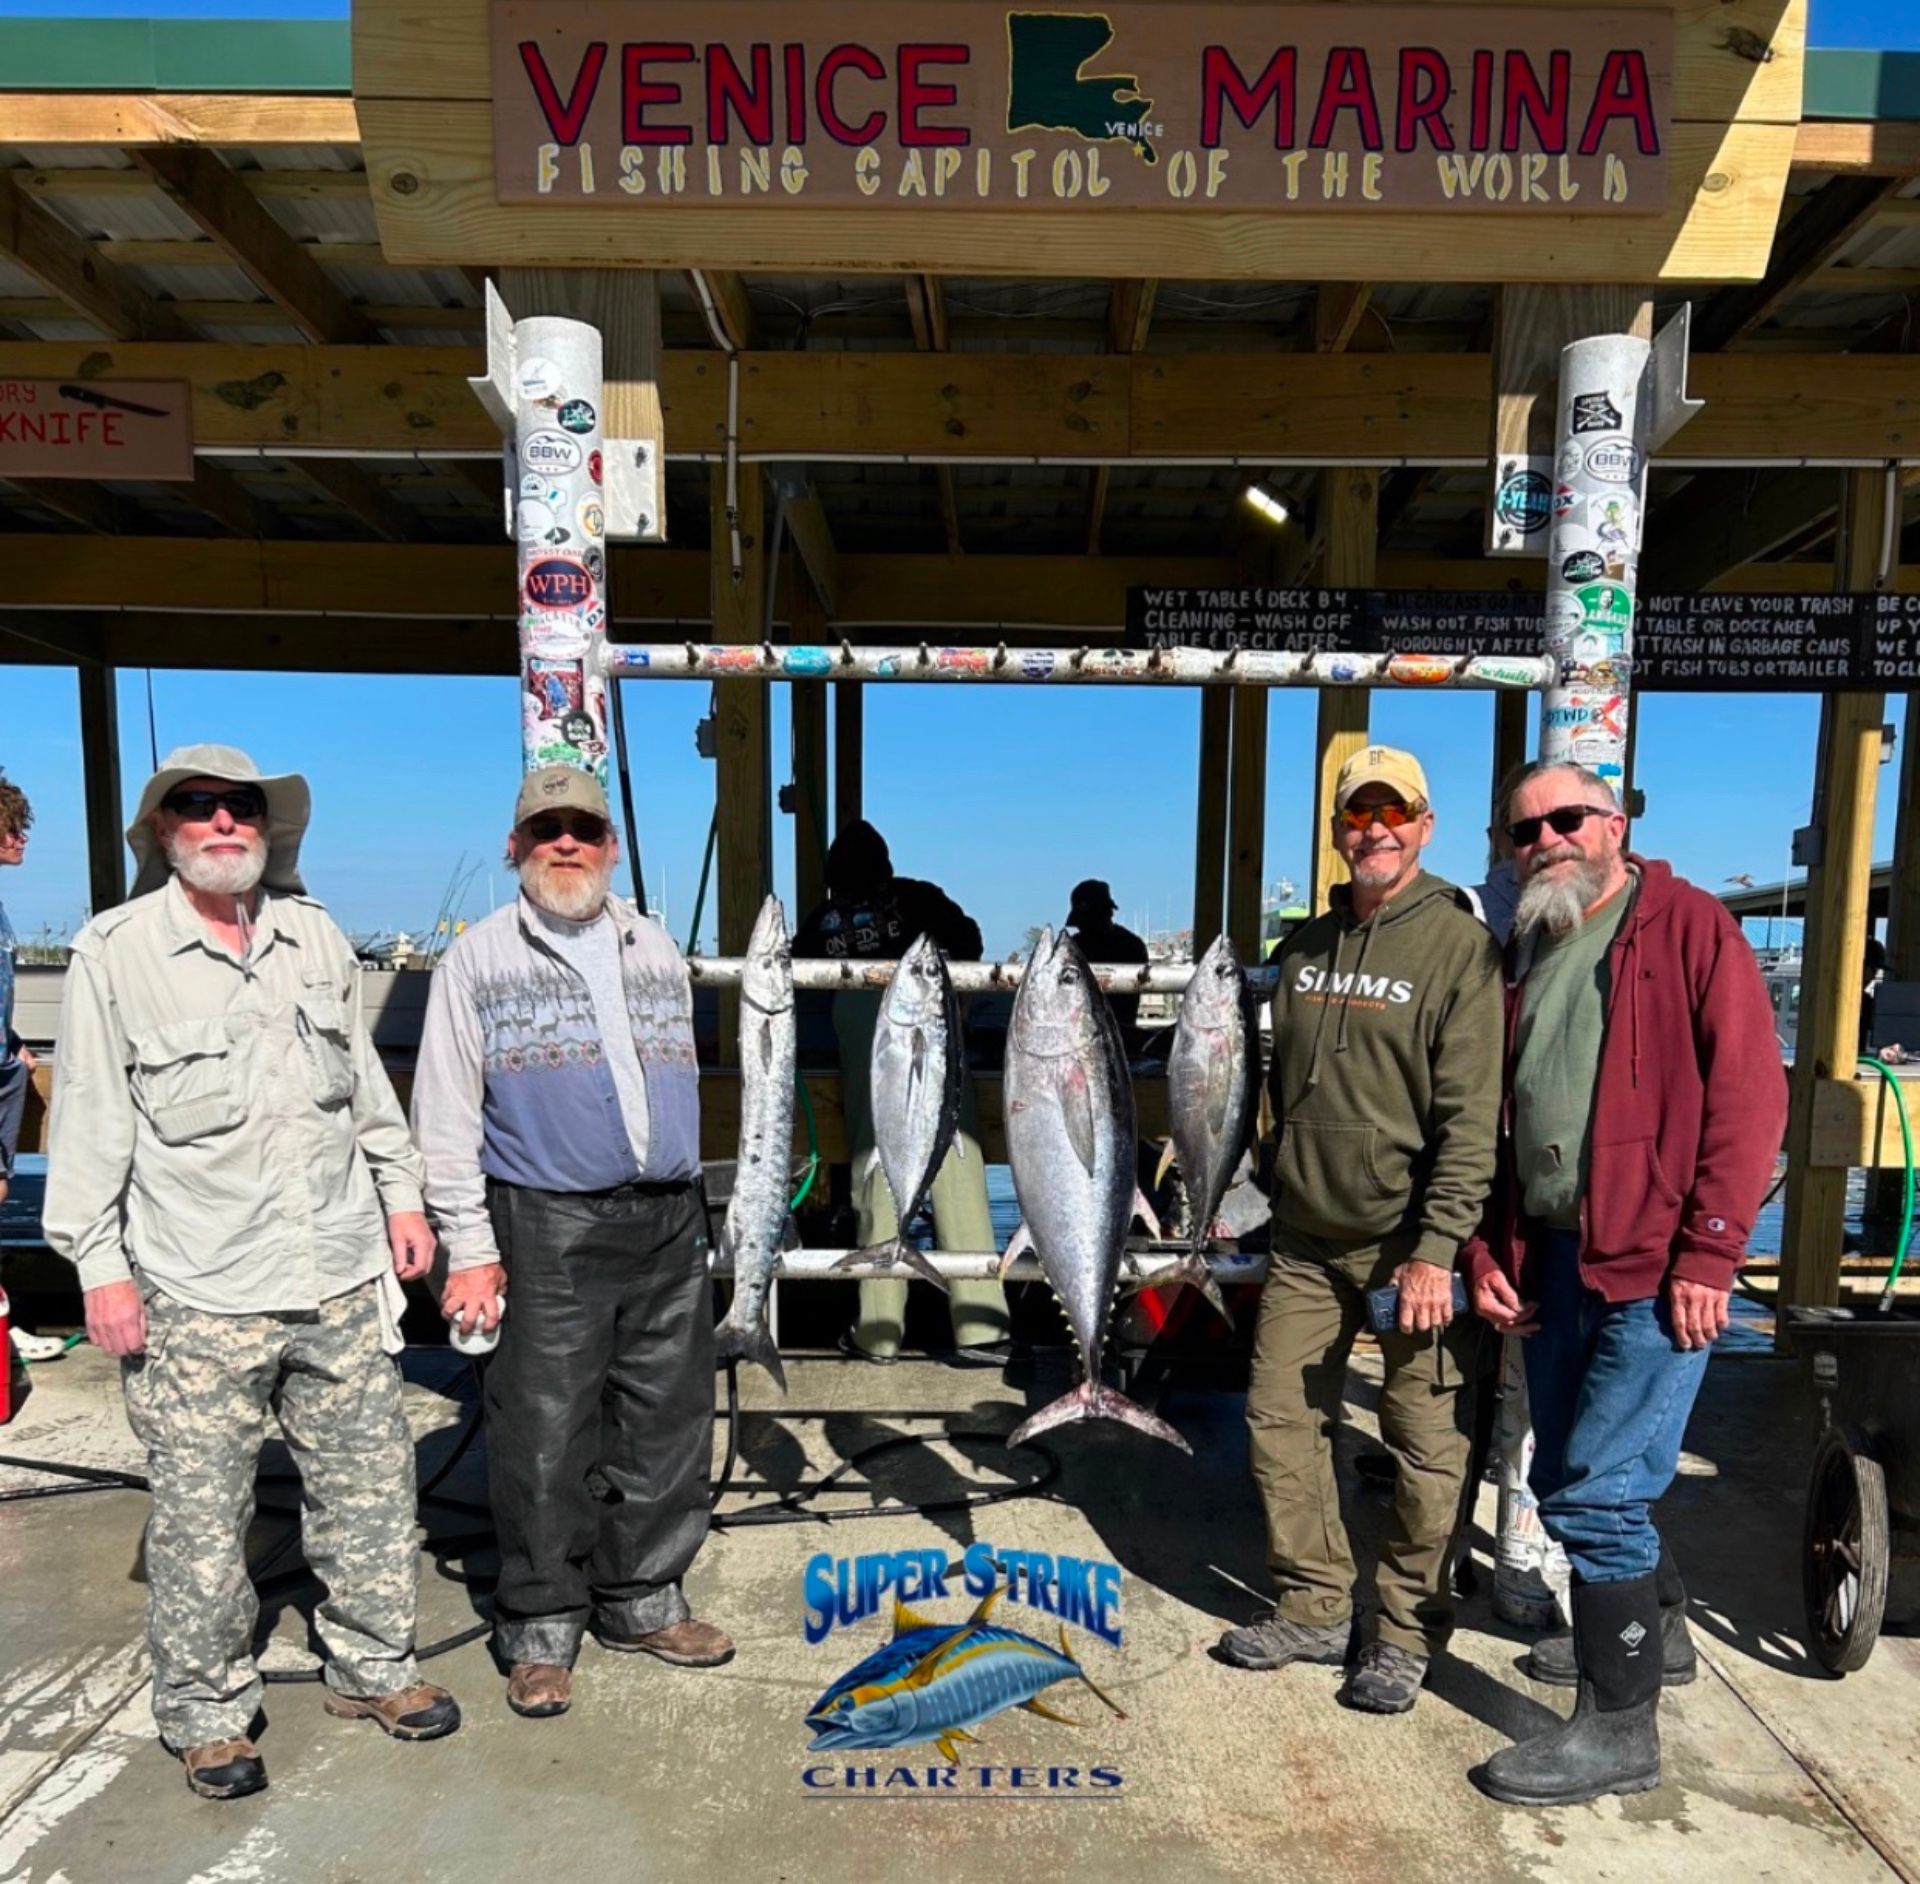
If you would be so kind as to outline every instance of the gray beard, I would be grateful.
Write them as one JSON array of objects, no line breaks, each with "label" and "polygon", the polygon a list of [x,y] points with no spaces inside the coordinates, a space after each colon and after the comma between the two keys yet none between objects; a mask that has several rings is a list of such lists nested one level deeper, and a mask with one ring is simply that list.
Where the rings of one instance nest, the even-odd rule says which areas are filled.
[{"label": "gray beard", "polygon": [[1515,911],[1515,930],[1525,935],[1539,929],[1559,938],[1575,930],[1604,891],[1610,866],[1604,861],[1583,861],[1569,868],[1530,878],[1521,888]]},{"label": "gray beard", "polygon": [[521,873],[522,884],[530,899],[542,910],[565,921],[586,922],[598,916],[605,904],[611,876],[611,864],[597,870],[590,869],[580,873],[558,871],[547,864],[523,866]]},{"label": "gray beard", "polygon": [[246,853],[241,856],[209,855],[177,841],[168,846],[168,855],[174,869],[188,887],[204,894],[239,897],[250,893],[262,879],[267,858],[267,848],[263,838],[254,836]]}]

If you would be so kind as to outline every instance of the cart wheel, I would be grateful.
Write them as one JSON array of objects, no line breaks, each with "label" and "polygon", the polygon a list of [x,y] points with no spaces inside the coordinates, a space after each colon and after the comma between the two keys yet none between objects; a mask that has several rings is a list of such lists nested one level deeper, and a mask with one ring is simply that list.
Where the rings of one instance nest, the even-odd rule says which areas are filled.
[{"label": "cart wheel", "polygon": [[1884,1615],[1889,1573],[1889,1514],[1884,1473],[1857,1429],[1834,1427],[1824,1435],[1817,1450],[1808,1487],[1803,1550],[1803,1591],[1808,1647],[1831,1674],[1842,1675],[1864,1667],[1877,1641]]}]

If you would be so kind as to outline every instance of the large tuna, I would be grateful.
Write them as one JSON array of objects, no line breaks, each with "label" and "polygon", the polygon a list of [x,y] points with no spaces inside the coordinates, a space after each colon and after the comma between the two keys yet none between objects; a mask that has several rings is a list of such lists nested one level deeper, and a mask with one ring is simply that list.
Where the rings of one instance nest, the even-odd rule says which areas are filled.
[{"label": "large tuna", "polygon": [[1201,1290],[1223,1317],[1227,1311],[1207,1264],[1206,1251],[1217,1213],[1245,1149],[1257,1101],[1258,1028],[1237,954],[1224,934],[1203,954],[1183,995],[1168,1063],[1169,1157],[1177,1160],[1186,1187],[1190,1219],[1190,1252],[1177,1271],[1178,1278]]},{"label": "large tuna", "polygon": [[964,1073],[962,1033],[958,1005],[943,958],[932,938],[922,934],[900,960],[882,1000],[872,1043],[870,1096],[877,1156],[895,1204],[896,1228],[894,1238],[842,1258],[837,1268],[872,1261],[888,1267],[904,1263],[944,1290],[948,1284],[935,1266],[907,1239],[910,1228],[926,1204],[939,1169],[956,1137]]},{"label": "large tuna", "polygon": [[1030,1417],[1008,1439],[1011,1446],[1065,1422],[1095,1418],[1113,1418],[1189,1451],[1187,1443],[1173,1428],[1100,1381],[1100,1366],[1128,1229],[1136,1210],[1146,1212],[1136,1182],[1135,1109],[1121,1032],[1087,962],[1072,938],[1043,928],[1022,977],[1010,1020],[1004,1078],[1006,1137],[1023,1224],[1007,1253],[1008,1263],[1021,1247],[1032,1246],[1065,1313],[1081,1353],[1086,1378],[1074,1390]]},{"label": "large tuna", "polygon": [[733,1263],[734,1293],[727,1313],[716,1332],[716,1352],[722,1359],[745,1358],[761,1363],[785,1391],[784,1370],[767,1321],[767,1299],[785,1237],[790,1208],[796,1039],[790,941],[780,900],[766,898],[749,939],[741,986],[740,1027],[740,1140],[733,1188],[722,1233],[723,1247]]}]

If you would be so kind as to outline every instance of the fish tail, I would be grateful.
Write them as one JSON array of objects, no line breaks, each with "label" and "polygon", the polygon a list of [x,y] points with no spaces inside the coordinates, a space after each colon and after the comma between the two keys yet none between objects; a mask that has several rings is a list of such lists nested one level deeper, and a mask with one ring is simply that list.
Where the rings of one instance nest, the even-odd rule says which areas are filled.
[{"label": "fish tail", "polygon": [[1025,1420],[1007,1439],[1009,1448],[1021,1445],[1040,1434],[1067,1423],[1098,1419],[1111,1419],[1173,1445],[1191,1455],[1191,1446],[1175,1429],[1122,1394],[1088,1380]]},{"label": "fish tail", "polygon": [[1178,1266],[1177,1280],[1198,1290],[1213,1309],[1232,1327],[1234,1322],[1212,1272],[1202,1245],[1194,1249]]},{"label": "fish tail", "polygon": [[1090,1691],[1120,1719],[1127,1719],[1126,1712],[1089,1677],[1073,1655],[1064,1624],[1059,1624],[1059,1631],[1062,1654],[1073,1663],[1078,1677]]},{"label": "fish tail", "polygon": [[751,1325],[735,1321],[730,1312],[715,1331],[715,1358],[725,1361],[750,1360],[759,1364],[771,1375],[783,1393],[788,1389],[782,1361],[770,1329],[763,1320]]}]

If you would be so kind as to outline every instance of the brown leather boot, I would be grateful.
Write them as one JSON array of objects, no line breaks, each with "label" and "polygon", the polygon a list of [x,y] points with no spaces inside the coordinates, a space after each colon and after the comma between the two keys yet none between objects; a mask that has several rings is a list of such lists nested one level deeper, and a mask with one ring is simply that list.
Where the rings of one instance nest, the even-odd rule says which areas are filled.
[{"label": "brown leather boot", "polygon": [[621,1652],[651,1654],[675,1666],[710,1667],[725,1664],[733,1658],[736,1649],[732,1639],[714,1625],[689,1617],[672,1625],[635,1637],[620,1637],[595,1628],[595,1638],[603,1647]]},{"label": "brown leather boot", "polygon": [[269,1783],[265,1767],[253,1742],[244,1736],[232,1739],[193,1746],[177,1752],[184,1765],[187,1785],[198,1796],[216,1801],[243,1797],[266,1789]]},{"label": "brown leather boot", "polygon": [[572,1669],[558,1665],[539,1663],[517,1663],[511,1668],[507,1691],[508,1705],[515,1713],[527,1718],[547,1718],[567,1713],[571,1703]]},{"label": "brown leather boot", "polygon": [[419,1683],[398,1693],[379,1697],[349,1697],[329,1691],[324,1702],[325,1712],[339,1718],[371,1718],[392,1738],[408,1741],[430,1740],[454,1733],[462,1722],[458,1704],[447,1690],[429,1683]]}]

